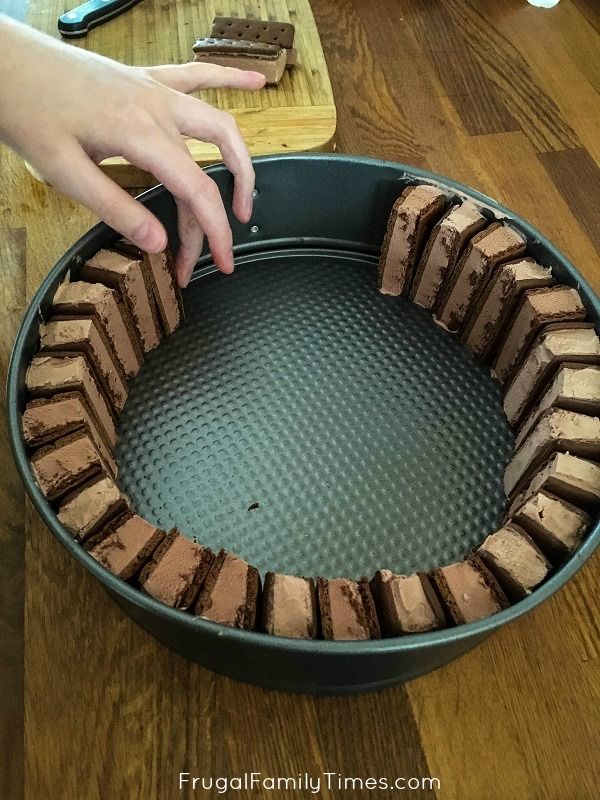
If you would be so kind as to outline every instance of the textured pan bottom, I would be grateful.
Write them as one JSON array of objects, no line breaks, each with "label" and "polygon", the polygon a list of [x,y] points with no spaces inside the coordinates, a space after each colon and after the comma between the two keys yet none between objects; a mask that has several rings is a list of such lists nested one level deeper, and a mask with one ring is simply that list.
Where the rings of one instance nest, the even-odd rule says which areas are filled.
[{"label": "textured pan bottom", "polygon": [[135,382],[121,419],[118,452],[121,484],[141,514],[163,527],[175,526],[213,548],[225,547],[253,563],[263,572],[267,569],[311,575],[359,577],[383,566],[399,571],[426,569],[460,558],[498,524],[504,505],[502,473],[512,451],[512,434],[502,414],[500,388],[459,342],[433,324],[430,315],[408,301],[380,296],[376,288],[374,259],[360,255],[303,249],[280,251],[245,257],[230,278],[215,273],[196,278],[184,294],[187,318],[182,328],[152,353]]}]

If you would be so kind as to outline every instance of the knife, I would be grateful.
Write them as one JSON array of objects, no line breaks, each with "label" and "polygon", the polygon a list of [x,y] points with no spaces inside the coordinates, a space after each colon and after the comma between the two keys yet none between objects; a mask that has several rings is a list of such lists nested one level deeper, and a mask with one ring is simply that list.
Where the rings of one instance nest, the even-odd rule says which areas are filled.
[{"label": "knife", "polygon": [[58,30],[63,37],[74,38],[85,36],[92,27],[103,23],[125,11],[141,0],[90,0],[85,3],[62,15],[58,21]]}]

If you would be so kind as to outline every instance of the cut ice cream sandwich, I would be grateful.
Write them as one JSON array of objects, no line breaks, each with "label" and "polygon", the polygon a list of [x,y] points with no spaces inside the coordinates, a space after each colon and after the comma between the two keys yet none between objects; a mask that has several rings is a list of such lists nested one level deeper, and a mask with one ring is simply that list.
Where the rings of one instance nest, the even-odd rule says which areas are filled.
[{"label": "cut ice cream sandwich", "polygon": [[560,366],[554,378],[548,385],[540,399],[535,405],[520,427],[515,438],[515,448],[519,447],[537,422],[542,414],[551,408],[559,408],[593,416],[600,416],[600,366],[595,366],[578,363],[567,363]]},{"label": "cut ice cream sandwich", "polygon": [[24,440],[28,447],[35,448],[49,444],[64,436],[81,431],[87,434],[99,452],[113,476],[117,475],[117,467],[112,454],[112,448],[109,441],[81,393],[77,392],[66,392],[46,398],[39,398],[28,401],[22,417],[21,425]]},{"label": "cut ice cream sandwich", "polygon": [[160,328],[155,304],[153,300],[149,276],[147,274],[148,264],[144,258],[136,258],[109,250],[100,250],[80,268],[80,276],[84,281],[101,283],[116,291],[129,312],[143,351],[147,353],[157,347],[161,338]]},{"label": "cut ice cream sandwich", "polygon": [[56,351],[66,353],[84,353],[106,395],[109,399],[114,410],[118,413],[123,409],[128,395],[126,379],[114,352],[103,331],[94,317],[73,317],[64,319],[51,319],[48,323],[40,325],[40,353],[51,354]]},{"label": "cut ice cream sandwich", "polygon": [[592,324],[574,323],[570,325],[547,326],[538,336],[507,386],[504,399],[504,410],[510,425],[517,425],[526,413],[531,409],[543,387],[552,379],[558,367],[564,362],[595,364],[600,364],[600,341]]},{"label": "cut ice cream sandwich", "polygon": [[257,569],[238,557],[221,549],[215,558],[207,574],[201,593],[194,610],[197,616],[226,626],[250,630],[256,628],[257,607],[260,588],[260,577]]},{"label": "cut ice cream sandwich", "polygon": [[112,347],[120,365],[127,378],[134,377],[140,369],[143,357],[129,313],[115,291],[101,284],[78,281],[76,282],[65,282],[58,287],[53,302],[53,312],[56,317],[71,316],[95,316]]},{"label": "cut ice cream sandwich", "polygon": [[486,360],[492,355],[506,323],[510,318],[520,295],[528,289],[547,287],[553,283],[551,269],[540,265],[531,258],[522,258],[499,266],[486,285],[477,303],[472,309],[466,321],[461,338],[469,347],[477,357]]},{"label": "cut ice cream sandwich", "polygon": [[434,226],[428,239],[416,270],[410,292],[410,297],[417,305],[432,311],[437,305],[438,297],[446,281],[452,273],[467,241],[487,225],[487,221],[472,204],[466,202],[461,204],[454,204]]},{"label": "cut ice cream sandwich", "polygon": [[576,506],[584,509],[597,508],[600,504],[600,464],[566,453],[555,453],[535,474],[528,483],[514,499],[507,510],[506,518],[512,518],[517,510],[527,500],[542,490],[559,497]]},{"label": "cut ice cream sandwich", "polygon": [[80,485],[104,473],[107,469],[99,452],[85,431],[77,431],[37,450],[31,457],[31,466],[36,482],[48,500],[54,501],[75,489]]},{"label": "cut ice cream sandwich", "polygon": [[64,528],[79,541],[84,541],[106,526],[109,521],[123,513],[128,507],[127,499],[113,481],[108,476],[102,476],[90,482],[85,484],[64,498],[61,502],[57,515]]},{"label": "cut ice cream sandwich", "polygon": [[329,640],[361,640],[378,639],[381,635],[376,611],[368,582],[365,577],[358,582],[341,578],[328,580],[323,578],[317,578],[317,589],[323,638]]},{"label": "cut ice cream sandwich", "polygon": [[494,366],[494,373],[502,384],[506,384],[519,365],[536,336],[545,325],[584,320],[587,313],[577,290],[567,286],[559,285],[552,287],[528,290],[523,295],[499,347]]},{"label": "cut ice cream sandwich", "polygon": [[536,424],[517,450],[506,468],[504,476],[504,486],[507,496],[512,496],[540,465],[550,457],[553,452],[565,452],[593,460],[600,460],[600,419],[564,409],[549,408],[539,418]]},{"label": "cut ice cream sandwich", "polygon": [[559,562],[579,544],[591,525],[591,518],[589,514],[570,503],[546,491],[542,490],[525,500],[514,512],[510,520],[526,530],[542,551],[554,562]]},{"label": "cut ice cream sandwich", "polygon": [[110,523],[99,533],[87,541],[85,546],[91,556],[111,572],[124,580],[130,580],[148,562],[165,535],[163,531],[131,511],[128,511]]},{"label": "cut ice cream sandwich", "polygon": [[489,535],[477,550],[477,554],[496,578],[506,594],[515,603],[530,594],[547,576],[551,569],[550,563],[525,531],[513,524],[508,524],[497,531]]},{"label": "cut ice cream sandwich", "polygon": [[459,625],[479,620],[498,612],[509,606],[508,598],[494,577],[479,558],[474,557],[433,570],[431,577],[445,608],[454,624]]},{"label": "cut ice cream sandwich", "polygon": [[378,288],[384,294],[396,296],[408,294],[416,265],[432,227],[443,212],[447,201],[446,194],[432,185],[407,186],[394,204],[389,218],[380,256],[378,274]]},{"label": "cut ice cream sandwich", "polygon": [[319,626],[318,621],[318,611],[315,585],[313,579],[271,572],[267,572],[265,577],[262,608],[262,627],[265,632],[272,635],[292,638],[311,639],[317,638]]},{"label": "cut ice cream sandwich", "polygon": [[440,325],[450,332],[459,332],[470,312],[477,305],[478,297],[498,266],[503,262],[513,259],[524,254],[526,246],[525,238],[512,227],[495,222],[471,238],[447,283],[439,300],[435,318]]},{"label": "cut ice cream sandwich", "polygon": [[372,594],[376,604],[383,633],[387,636],[396,636],[431,631],[446,627],[447,623],[445,615],[428,576],[422,572],[410,575],[398,575],[384,569],[376,572],[370,583]]},{"label": "cut ice cream sandwich", "polygon": [[82,395],[99,428],[112,447],[116,443],[117,435],[114,415],[109,401],[93,373],[84,355],[70,355],[63,354],[54,356],[38,355],[33,358],[26,372],[25,381],[28,391],[34,398],[49,397],[67,392],[77,392]]},{"label": "cut ice cream sandwich", "polygon": [[141,571],[139,580],[142,588],[149,594],[169,606],[185,610],[193,605],[205,579],[213,560],[213,555],[210,549],[197,544],[183,536],[177,529],[173,529],[166,536],[154,554],[152,559]]}]

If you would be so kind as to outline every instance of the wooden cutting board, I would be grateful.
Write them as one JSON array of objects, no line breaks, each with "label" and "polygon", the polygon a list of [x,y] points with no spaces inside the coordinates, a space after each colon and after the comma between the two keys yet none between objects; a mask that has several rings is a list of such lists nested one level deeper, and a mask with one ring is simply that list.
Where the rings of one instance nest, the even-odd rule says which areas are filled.
[{"label": "wooden cutting board", "polygon": [[[128,64],[151,66],[166,63],[180,63],[192,60],[192,45],[196,38],[209,35],[214,15],[243,16],[292,22],[296,27],[295,42],[298,53],[298,64],[291,70],[287,70],[279,85],[253,93],[230,90],[211,90],[200,93],[205,101],[230,112],[237,120],[252,155],[331,149],[336,125],[336,114],[330,81],[318,33],[309,0],[267,0],[238,2],[214,0],[143,0],[136,6],[105,24],[91,30],[85,38],[71,41],[72,45],[88,49]],[[65,11],[77,5],[79,0],[30,0],[26,20],[35,27],[58,38],[57,19]],[[140,187],[155,184],[154,178],[120,158],[109,158],[101,166],[114,180],[126,187]],[[196,162],[202,165],[221,160],[218,149],[213,145],[189,139],[188,146]]]}]

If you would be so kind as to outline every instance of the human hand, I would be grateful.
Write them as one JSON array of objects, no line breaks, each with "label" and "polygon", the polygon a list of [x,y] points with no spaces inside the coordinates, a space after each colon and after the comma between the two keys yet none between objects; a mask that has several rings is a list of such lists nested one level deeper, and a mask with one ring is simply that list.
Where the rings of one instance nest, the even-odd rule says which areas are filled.
[{"label": "human hand", "polygon": [[186,94],[201,88],[222,87],[255,90],[264,86],[264,76],[258,73],[196,63],[146,68],[131,67],[60,42],[0,15],[0,136],[34,166],[51,185],[88,207],[108,224],[146,252],[160,252],[167,246],[167,232],[155,216],[105,175],[96,165],[106,157],[119,155],[153,175],[169,189],[177,202],[180,245],[176,260],[178,280],[181,286],[187,286],[206,234],[216,266],[225,273],[233,271],[232,235],[218,187],[194,162],[181,135],[186,135],[216,144],[234,178],[233,214],[242,222],[248,222],[252,214],[254,173],[246,145],[232,116]]}]

